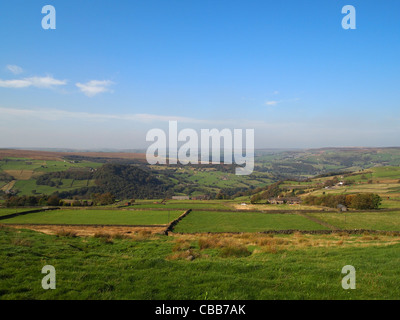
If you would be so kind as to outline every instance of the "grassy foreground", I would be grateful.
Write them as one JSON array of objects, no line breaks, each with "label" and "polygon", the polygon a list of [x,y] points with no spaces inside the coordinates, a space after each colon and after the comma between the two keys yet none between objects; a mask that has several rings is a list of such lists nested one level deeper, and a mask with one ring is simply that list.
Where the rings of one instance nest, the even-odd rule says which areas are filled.
[{"label": "grassy foreground", "polygon": [[[273,237],[264,235],[200,236],[187,235],[170,237],[138,235],[134,239],[74,238],[47,235],[27,230],[17,230],[1,227],[0,232],[0,299],[398,299],[400,295],[400,280],[398,276],[398,267],[400,263],[400,237],[389,236],[348,236],[344,235],[314,236],[294,235]],[[353,265],[357,271],[357,290],[344,290],[341,286],[341,268],[346,265]],[[44,276],[41,272],[42,266],[52,264],[57,271],[57,288],[53,290],[42,290],[41,281]],[[187,257],[196,257],[192,262]]]}]

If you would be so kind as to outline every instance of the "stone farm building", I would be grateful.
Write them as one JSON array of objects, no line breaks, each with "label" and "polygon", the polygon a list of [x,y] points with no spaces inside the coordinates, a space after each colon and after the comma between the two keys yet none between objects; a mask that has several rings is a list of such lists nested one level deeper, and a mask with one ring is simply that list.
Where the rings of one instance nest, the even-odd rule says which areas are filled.
[{"label": "stone farm building", "polygon": [[280,198],[271,198],[268,200],[270,204],[299,204],[301,203],[301,199],[297,197],[284,197]]}]

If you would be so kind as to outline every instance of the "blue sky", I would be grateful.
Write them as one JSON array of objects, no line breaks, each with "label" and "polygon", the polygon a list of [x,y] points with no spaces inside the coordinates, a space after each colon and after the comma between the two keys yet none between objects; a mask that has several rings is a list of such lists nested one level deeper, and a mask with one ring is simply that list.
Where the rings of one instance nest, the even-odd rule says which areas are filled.
[{"label": "blue sky", "polygon": [[[36,1],[5,0],[0,2],[0,147],[146,148],[145,134],[151,128],[167,128],[168,120],[178,120],[179,128],[255,128],[256,148],[275,148],[345,146],[400,146],[400,3],[396,0],[328,0],[245,1],[205,0],[87,1],[60,0]],[[349,4],[357,9],[357,30],[345,30],[341,28],[342,7]],[[56,30],[42,30],[42,7],[49,4],[56,8]]]}]

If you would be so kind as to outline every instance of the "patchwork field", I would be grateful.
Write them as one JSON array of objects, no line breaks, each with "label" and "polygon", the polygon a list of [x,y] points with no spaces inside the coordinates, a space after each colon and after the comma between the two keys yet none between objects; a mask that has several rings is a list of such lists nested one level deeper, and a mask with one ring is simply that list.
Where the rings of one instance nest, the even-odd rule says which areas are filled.
[{"label": "patchwork field", "polygon": [[[94,180],[53,179],[53,182],[58,182],[59,180],[63,183],[55,188],[47,185],[37,185],[36,181],[39,176],[51,172],[56,172],[79,169],[98,168],[103,164],[89,161],[81,161],[77,162],[62,160],[46,160],[18,158],[0,158],[0,173],[3,172],[14,179],[13,181],[5,182],[0,185],[2,191],[14,190],[20,195],[32,195],[45,194],[49,195],[55,192],[69,191],[75,189],[94,185]],[[2,154],[4,150],[0,150],[0,155]]]},{"label": "patchwork field", "polygon": [[114,225],[162,225],[167,224],[181,215],[183,211],[156,211],[152,211],[148,210],[144,211],[120,210],[82,209],[84,210],[58,210],[34,213],[3,220],[0,222],[6,224],[65,224]]},{"label": "patchwork field", "polygon": [[311,230],[325,230],[327,228],[296,214],[268,214],[257,212],[233,212],[193,211],[182,220],[174,229],[175,232],[190,233],[213,232],[259,232],[269,230],[286,230],[290,229]]}]

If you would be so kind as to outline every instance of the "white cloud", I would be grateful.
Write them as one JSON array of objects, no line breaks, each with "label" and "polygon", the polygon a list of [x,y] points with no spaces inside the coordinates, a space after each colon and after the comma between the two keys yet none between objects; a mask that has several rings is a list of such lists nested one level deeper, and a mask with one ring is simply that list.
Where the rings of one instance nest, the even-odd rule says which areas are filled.
[{"label": "white cloud", "polygon": [[50,76],[45,76],[47,77],[33,77],[21,79],[8,80],[4,80],[0,79],[0,87],[11,88],[24,88],[28,87],[47,88],[51,88],[55,86],[65,85],[67,82],[66,80],[62,80],[54,79],[54,78]]},{"label": "white cloud", "polygon": [[24,70],[20,67],[16,65],[7,65],[6,68],[11,72],[16,75],[22,73],[23,71]]},{"label": "white cloud", "polygon": [[86,83],[76,83],[76,85],[80,90],[82,92],[89,97],[92,97],[100,93],[107,92],[112,92],[108,87],[112,85],[113,83],[112,81],[106,80],[101,81],[97,80],[92,80]]}]

